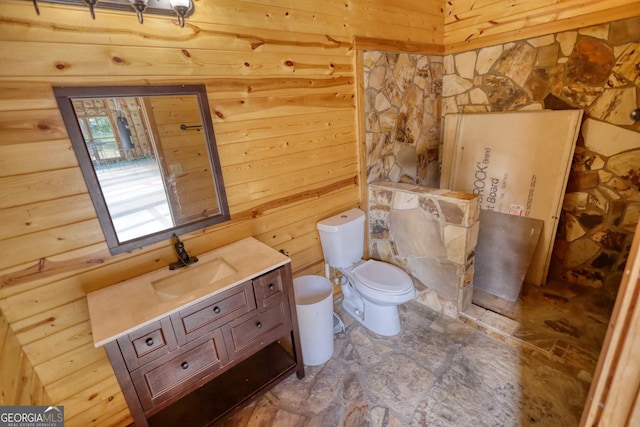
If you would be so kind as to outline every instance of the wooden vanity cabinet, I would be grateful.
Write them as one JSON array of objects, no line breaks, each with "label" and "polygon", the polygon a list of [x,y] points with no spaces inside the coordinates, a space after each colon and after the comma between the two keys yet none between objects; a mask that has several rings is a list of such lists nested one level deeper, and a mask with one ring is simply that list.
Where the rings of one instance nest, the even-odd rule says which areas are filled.
[{"label": "wooden vanity cabinet", "polygon": [[218,418],[276,384],[295,371],[299,379],[305,377],[299,338],[290,264],[286,264],[274,270],[193,304],[186,305],[176,312],[106,344],[105,347],[136,425],[143,426],[210,425]]}]

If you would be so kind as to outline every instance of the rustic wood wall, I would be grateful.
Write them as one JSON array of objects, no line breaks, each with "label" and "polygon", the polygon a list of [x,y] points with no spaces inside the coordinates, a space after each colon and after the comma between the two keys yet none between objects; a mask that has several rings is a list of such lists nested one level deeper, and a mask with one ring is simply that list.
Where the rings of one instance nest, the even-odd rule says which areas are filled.
[{"label": "rustic wood wall", "polygon": [[322,256],[315,225],[317,220],[360,204],[356,110],[353,35],[418,43],[442,44],[443,19],[439,1],[373,1],[230,0],[196,1],[196,12],[181,30],[171,18],[147,16],[144,25],[138,25],[135,15],[98,10],[95,22],[90,19],[88,9],[40,4],[41,16],[35,14],[31,1],[0,0],[0,189],[0,320],[0,404],[63,404],[68,426],[125,425],[132,421],[104,351],[93,347],[85,296],[86,290],[102,287],[167,265],[176,258],[169,240],[126,254],[110,257],[53,95],[52,86],[85,85],[203,83],[207,88],[233,221],[182,237],[188,250],[195,255],[250,235],[290,254],[296,274],[323,272]]},{"label": "rustic wood wall", "polygon": [[634,0],[475,0],[452,0],[444,2],[445,24],[444,44],[446,53],[454,53],[526,38],[573,29],[640,15],[640,1]]},{"label": "rustic wood wall", "polygon": [[[170,18],[148,17],[141,27],[133,14],[100,11],[92,22],[86,9],[40,4],[41,15],[37,17],[29,0],[0,0],[0,277],[0,404],[64,404],[68,426],[125,425],[130,422],[128,410],[103,350],[92,345],[85,293],[169,264],[176,258],[168,241],[115,257],[110,257],[51,89],[58,85],[86,85],[204,83],[208,91],[232,217],[232,222],[183,236],[188,250],[195,255],[250,235],[290,254],[296,274],[322,272],[322,258],[315,221],[360,203],[360,175],[356,120],[356,86],[354,36],[361,41],[358,47],[370,45],[402,48],[404,42],[413,51],[433,52],[433,46],[463,49],[473,47],[469,42],[493,44],[492,31],[474,35],[477,29],[500,27],[495,37],[520,38],[522,29],[538,22],[527,20],[527,10],[540,11],[546,22],[553,21],[557,10],[567,16],[596,16],[596,11],[615,11],[601,16],[604,23],[633,1],[544,1],[519,2],[520,15],[511,14],[513,1],[481,1],[397,0],[312,1],[308,0],[196,0],[196,12],[180,30]],[[502,16],[519,21],[518,28],[493,24]],[[474,16],[473,3],[486,4],[481,15]]]}]

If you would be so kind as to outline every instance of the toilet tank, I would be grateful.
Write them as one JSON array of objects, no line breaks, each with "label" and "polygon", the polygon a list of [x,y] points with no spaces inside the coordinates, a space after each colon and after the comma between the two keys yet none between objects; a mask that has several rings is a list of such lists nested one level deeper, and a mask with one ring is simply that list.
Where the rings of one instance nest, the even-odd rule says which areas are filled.
[{"label": "toilet tank", "polygon": [[365,215],[363,211],[356,208],[349,210],[325,219],[317,223],[325,262],[331,266],[337,268],[344,268],[352,265],[362,259],[364,248],[364,227]]}]

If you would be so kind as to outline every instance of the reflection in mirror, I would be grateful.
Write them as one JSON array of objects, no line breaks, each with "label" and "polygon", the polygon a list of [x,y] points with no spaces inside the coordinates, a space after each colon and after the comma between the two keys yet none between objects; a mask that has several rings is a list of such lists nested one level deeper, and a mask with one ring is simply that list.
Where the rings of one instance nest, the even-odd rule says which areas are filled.
[{"label": "reflection in mirror", "polygon": [[139,87],[55,88],[56,96],[108,244],[112,253],[122,252],[169,237],[174,233],[187,232],[229,219],[229,215],[209,110],[204,86],[143,86]]}]

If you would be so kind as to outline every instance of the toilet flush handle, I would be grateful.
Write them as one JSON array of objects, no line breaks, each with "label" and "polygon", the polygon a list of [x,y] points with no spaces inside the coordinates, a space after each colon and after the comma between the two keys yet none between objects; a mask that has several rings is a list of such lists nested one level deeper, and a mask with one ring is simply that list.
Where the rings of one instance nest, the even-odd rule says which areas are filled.
[{"label": "toilet flush handle", "polygon": [[630,113],[630,118],[635,122],[640,120],[640,108],[637,108]]}]

